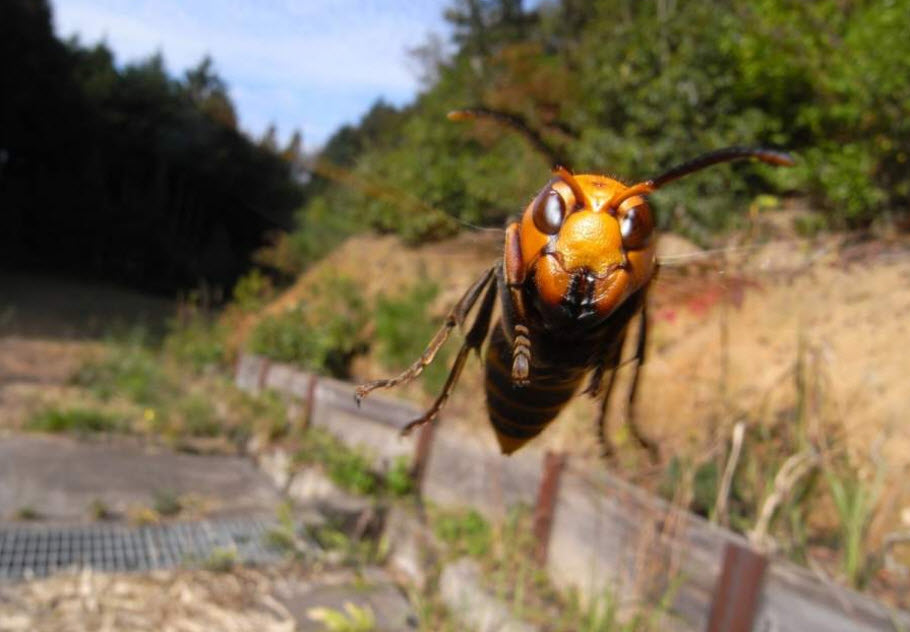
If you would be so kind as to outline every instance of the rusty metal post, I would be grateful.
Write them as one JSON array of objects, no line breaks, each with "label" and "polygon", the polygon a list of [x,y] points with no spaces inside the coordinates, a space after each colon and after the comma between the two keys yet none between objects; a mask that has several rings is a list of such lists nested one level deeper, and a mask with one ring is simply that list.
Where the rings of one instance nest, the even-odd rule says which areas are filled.
[{"label": "rusty metal post", "polygon": [[545,565],[547,558],[549,541],[561,473],[565,466],[566,458],[564,454],[547,451],[544,458],[544,465],[533,518],[533,530],[535,541],[535,558],[538,564]]},{"label": "rusty metal post", "polygon": [[318,383],[318,378],[316,374],[308,374],[308,379],[307,390],[303,407],[303,412],[301,416],[301,427],[300,429],[304,431],[308,429],[311,423],[315,402],[316,390]]},{"label": "rusty metal post", "polygon": [[768,561],[765,556],[744,545],[730,542],[725,546],[723,565],[714,593],[714,597],[707,632],[751,632],[758,604],[764,576]]},{"label": "rusty metal post", "polygon": [[258,376],[257,381],[257,388],[259,392],[262,392],[264,389],[267,376],[271,364],[271,360],[267,358],[263,357]]},{"label": "rusty metal post", "polygon": [[236,353],[236,355],[233,360],[233,377],[235,385],[237,384],[238,377],[240,373],[240,368],[244,355],[242,351]]},{"label": "rusty metal post", "polygon": [[415,487],[419,495],[422,490],[423,481],[426,471],[427,464],[429,459],[432,443],[435,432],[435,423],[432,422],[423,424],[420,428],[416,444],[414,460],[412,465],[411,474]]}]

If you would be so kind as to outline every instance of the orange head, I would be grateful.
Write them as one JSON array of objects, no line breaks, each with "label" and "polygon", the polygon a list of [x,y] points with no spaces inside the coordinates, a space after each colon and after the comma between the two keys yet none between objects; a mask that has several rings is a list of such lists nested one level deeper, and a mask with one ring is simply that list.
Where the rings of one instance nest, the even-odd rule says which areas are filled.
[{"label": "orange head", "polygon": [[794,161],[786,154],[770,150],[733,147],[704,155],[674,168],[655,178],[629,186],[608,177],[593,175],[572,175],[567,169],[556,167],[553,178],[525,209],[520,225],[520,238],[524,278],[532,277],[540,305],[545,311],[561,313],[567,317],[600,320],[607,317],[631,295],[647,286],[655,271],[655,223],[651,208],[644,196],[666,183],[713,164],[746,158],[756,158],[772,165],[791,165]]},{"label": "orange head", "polygon": [[532,271],[542,305],[552,308],[563,307],[575,318],[583,314],[605,317],[633,293],[647,284],[654,272],[655,258],[654,222],[650,206],[642,196],[634,195],[617,204],[613,203],[628,187],[608,177],[592,175],[573,176],[565,169],[557,169],[554,177],[527,207],[521,221],[520,237],[525,270]]}]

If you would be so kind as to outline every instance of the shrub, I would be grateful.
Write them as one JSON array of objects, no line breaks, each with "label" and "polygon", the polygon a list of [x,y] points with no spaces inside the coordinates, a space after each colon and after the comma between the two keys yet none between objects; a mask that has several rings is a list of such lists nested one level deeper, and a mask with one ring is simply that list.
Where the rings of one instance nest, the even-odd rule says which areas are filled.
[{"label": "shrub", "polygon": [[153,406],[163,401],[167,401],[177,393],[177,385],[164,371],[161,364],[152,352],[138,345],[123,345],[112,348],[102,359],[90,361],[82,365],[72,377],[71,382],[76,385],[86,387],[102,400],[108,400],[116,396],[122,396],[142,405]]},{"label": "shrub", "polygon": [[220,323],[198,309],[190,309],[186,315],[170,322],[169,332],[165,339],[164,348],[174,359],[198,372],[209,366],[224,364],[227,359],[226,328]]},{"label": "shrub", "polygon": [[467,512],[441,513],[436,516],[433,522],[434,532],[440,539],[448,544],[455,554],[468,554],[475,557],[485,556],[491,550],[492,536],[492,531],[488,522],[476,511],[471,510]]},{"label": "shrub", "polygon": [[412,476],[410,459],[406,457],[402,456],[395,459],[385,476],[385,482],[386,488],[391,495],[398,497],[403,497],[411,494],[414,490],[414,480]]},{"label": "shrub", "polygon": [[324,276],[311,288],[308,299],[300,302],[296,307],[281,314],[269,316],[260,321],[251,334],[249,346],[252,351],[280,361],[296,363],[308,369],[341,378],[349,377],[350,363],[354,356],[364,351],[366,344],[363,331],[367,321],[367,309],[358,285],[350,279],[336,276]]},{"label": "shrub", "polygon": [[233,290],[233,304],[245,312],[254,312],[264,306],[274,293],[274,288],[270,278],[264,275],[258,268],[255,268],[238,280]]},{"label": "shrub", "polygon": [[[430,317],[429,309],[438,292],[438,286],[423,278],[400,297],[379,296],[374,312],[375,336],[380,361],[392,370],[402,370],[421,355],[426,345],[441,324],[438,320]],[[436,360],[424,370],[421,382],[427,393],[436,393],[440,391],[448,374],[447,361],[449,353],[447,348],[443,347],[438,351]]]},{"label": "shrub", "polygon": [[342,488],[355,493],[366,495],[379,491],[379,478],[373,473],[369,460],[362,454],[350,448],[327,431],[317,428],[308,428],[301,438],[302,444],[296,455],[296,462],[303,464],[323,464],[330,479]]},{"label": "shrub", "polygon": [[221,424],[217,418],[213,407],[204,397],[197,395],[191,395],[180,400],[177,406],[183,421],[183,431],[193,437],[210,437],[218,435],[221,429]]},{"label": "shrub", "polygon": [[103,411],[84,408],[71,408],[67,409],[46,409],[35,414],[25,423],[25,428],[30,431],[54,433],[63,433],[70,432],[86,434],[117,431],[125,428],[124,422],[119,418]]}]

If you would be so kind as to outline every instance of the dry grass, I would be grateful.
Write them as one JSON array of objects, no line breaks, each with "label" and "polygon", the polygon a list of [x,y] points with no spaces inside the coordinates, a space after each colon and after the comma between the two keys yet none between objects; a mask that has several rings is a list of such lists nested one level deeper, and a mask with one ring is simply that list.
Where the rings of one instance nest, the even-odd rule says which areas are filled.
[{"label": "dry grass", "polygon": [[115,630],[192,632],[214,630],[229,632],[290,632],[295,629],[295,622],[289,612],[271,594],[273,579],[267,574],[257,570],[237,568],[229,572],[193,571],[156,572],[146,575],[124,574],[97,574],[88,570],[10,585],[0,586],[0,630],[14,632],[39,630],[47,632],[111,631]]},{"label": "dry grass", "polygon": [[[663,236],[660,256],[669,260],[652,288],[652,323],[648,361],[644,368],[639,411],[640,425],[658,440],[666,460],[675,455],[694,465],[716,461],[722,471],[733,426],[744,421],[752,438],[801,423],[813,445],[829,446],[843,456],[848,475],[870,480],[873,462],[884,464],[884,496],[871,512],[864,549],[873,556],[887,534],[907,528],[900,518],[910,510],[910,488],[905,473],[910,467],[910,425],[904,423],[906,400],[904,383],[910,364],[902,350],[910,316],[910,244],[903,242],[851,242],[848,236],[826,236],[808,242],[782,230],[763,243],[734,240],[723,252],[687,254],[698,250],[678,237]],[[422,276],[441,289],[432,309],[442,315],[477,274],[499,256],[500,237],[493,233],[465,234],[447,242],[408,250],[391,237],[358,237],[347,242],[265,310],[279,310],[305,297],[312,282],[328,268],[358,280],[367,299],[405,288]],[[599,468],[593,421],[596,403],[578,396],[530,448],[563,450]],[[482,369],[471,359],[441,421],[462,427],[476,440],[495,446],[482,404]],[[620,451],[614,467],[636,482],[654,490],[665,477],[664,468],[653,468],[622,427],[624,382],[620,379],[610,413],[611,433]],[[824,485],[818,485],[805,519],[810,550],[831,556],[840,526],[837,509]],[[355,361],[353,369],[357,381],[390,374],[373,352]],[[790,457],[771,444],[762,448],[769,470]],[[430,399],[417,384],[393,393],[425,403]],[[755,460],[748,438],[742,460]],[[752,496],[764,498],[768,491],[757,487]],[[836,575],[837,563],[825,565]]]}]

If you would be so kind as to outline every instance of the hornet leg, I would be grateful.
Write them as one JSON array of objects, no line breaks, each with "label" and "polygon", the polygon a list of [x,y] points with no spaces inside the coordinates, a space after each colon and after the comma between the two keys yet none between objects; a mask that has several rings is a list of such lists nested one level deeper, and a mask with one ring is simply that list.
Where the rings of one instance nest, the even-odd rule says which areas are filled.
[{"label": "hornet leg", "polygon": [[355,401],[359,404],[361,400],[374,390],[380,388],[390,388],[403,383],[407,383],[418,377],[422,372],[434,359],[438,351],[447,340],[453,328],[457,325],[462,325],[471,309],[484,289],[493,280],[494,267],[491,267],[472,285],[450,311],[443,325],[434,336],[421,356],[407,369],[398,375],[392,378],[377,380],[358,386],[355,392]]},{"label": "hornet leg", "polygon": [[433,421],[445,404],[450,394],[457,382],[466,360],[472,350],[479,352],[480,348],[488,335],[492,314],[495,306],[496,292],[496,283],[494,282],[487,290],[478,311],[474,322],[467,334],[448,376],[442,391],[429,409],[420,417],[408,423],[402,430],[402,435],[406,435],[416,427]]},{"label": "hornet leg", "polygon": [[636,398],[639,381],[641,366],[644,360],[647,337],[647,319],[646,308],[643,303],[640,315],[640,322],[635,359],[636,359],[634,372],[629,392],[626,422],[631,434],[642,447],[647,449],[653,462],[659,462],[659,450],[655,441],[645,436],[637,425],[636,414]]},{"label": "hornet leg", "polygon": [[[615,447],[607,434],[607,409],[615,383],[618,359],[623,346],[622,342],[625,336],[625,331],[622,336],[613,346],[600,365],[596,368],[591,381],[587,390],[593,396],[600,394],[600,403],[599,412],[596,422],[597,435],[601,450],[601,456],[605,459],[611,459],[615,454]],[[603,382],[603,376],[608,369],[610,373],[604,386]]]},{"label": "hornet leg", "polygon": [[530,331],[526,325],[526,315],[522,288],[525,280],[525,272],[520,243],[520,226],[518,222],[513,222],[506,228],[505,243],[505,251],[503,265],[497,268],[497,278],[500,284],[501,298],[503,306],[503,319],[506,332],[510,333],[512,338],[512,354],[511,377],[512,383],[519,387],[528,386],[530,379],[531,355]]}]

